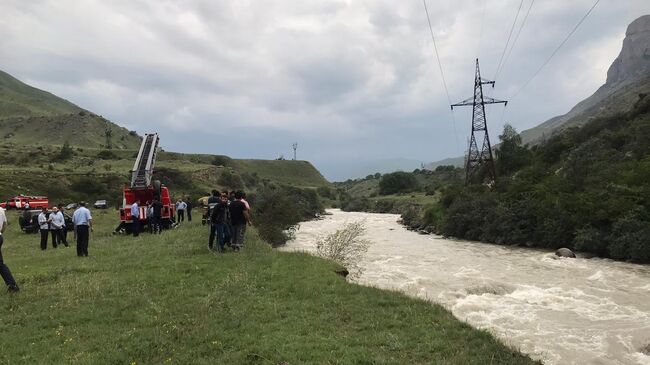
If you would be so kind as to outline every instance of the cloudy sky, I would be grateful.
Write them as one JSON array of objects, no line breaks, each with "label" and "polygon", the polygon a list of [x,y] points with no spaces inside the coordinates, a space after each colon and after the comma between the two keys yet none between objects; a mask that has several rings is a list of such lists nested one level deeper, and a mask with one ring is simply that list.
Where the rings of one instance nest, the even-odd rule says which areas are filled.
[{"label": "cloudy sky", "polygon": [[[0,0],[0,68],[25,82],[54,93],[139,133],[158,132],[165,150],[222,154],[244,158],[291,157],[291,143],[298,142],[298,158],[312,161],[329,179],[349,178],[351,165],[360,171],[378,162],[395,163],[396,158],[426,162],[462,155],[470,125],[469,109],[454,111],[454,127],[421,0],[271,0],[261,1],[177,0],[83,0]],[[649,0],[602,0],[586,21],[540,75],[509,104],[505,114],[502,106],[493,106],[487,123],[496,136],[505,119],[521,131],[565,111],[603,84],[607,69],[619,52],[627,24],[650,11]],[[484,77],[493,78],[521,0],[427,0],[450,96],[454,103],[472,95],[474,59],[479,56]],[[527,80],[591,6],[594,0],[537,0],[497,82],[493,97],[507,99]],[[523,18],[531,0],[524,0],[519,20]]]}]

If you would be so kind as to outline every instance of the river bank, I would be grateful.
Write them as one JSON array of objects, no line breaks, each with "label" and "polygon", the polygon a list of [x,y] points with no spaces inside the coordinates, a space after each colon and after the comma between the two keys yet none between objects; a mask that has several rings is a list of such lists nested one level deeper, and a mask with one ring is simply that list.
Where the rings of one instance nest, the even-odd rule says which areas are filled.
[{"label": "river bank", "polygon": [[91,236],[88,258],[76,258],[74,246],[39,251],[37,235],[20,234],[12,212],[8,217],[11,224],[4,236],[3,257],[22,289],[17,295],[0,293],[1,328],[0,335],[0,363],[15,364],[285,364],[421,364],[428,363],[463,364],[533,364],[529,358],[504,345],[486,331],[479,331],[459,321],[441,307],[397,293],[348,283],[334,272],[339,265],[306,254],[280,252],[261,240],[253,228],[248,231],[246,248],[240,253],[215,254],[206,249],[207,228],[196,222],[156,236],[144,234],[137,238],[110,235],[116,219],[112,211],[95,211],[94,216],[95,231]]},{"label": "river bank", "polygon": [[357,281],[361,284],[400,291],[412,296],[437,302],[450,309],[455,316],[478,328],[488,329],[498,337],[526,353],[549,364],[650,364],[650,357],[641,351],[650,341],[650,267],[603,259],[558,259],[549,251],[445,239],[434,235],[422,235],[408,231],[397,222],[399,215],[352,213],[330,210],[332,214],[320,221],[302,223],[294,241],[290,242],[285,249],[312,251],[317,236],[337,229],[347,221],[365,220],[368,230],[367,238],[373,242],[361,265],[365,271]]}]

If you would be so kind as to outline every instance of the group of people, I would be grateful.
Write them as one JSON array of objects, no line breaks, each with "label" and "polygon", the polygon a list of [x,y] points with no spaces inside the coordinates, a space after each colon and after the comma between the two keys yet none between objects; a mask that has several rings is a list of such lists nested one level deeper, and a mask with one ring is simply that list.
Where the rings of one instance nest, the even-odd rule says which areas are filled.
[{"label": "group of people", "polygon": [[[69,247],[67,236],[68,229],[62,206],[54,206],[50,212],[46,207],[43,207],[41,212],[37,218],[38,223],[41,236],[40,244],[41,250],[47,250],[48,236],[52,236],[52,247],[55,248],[62,244],[66,247]],[[71,221],[75,239],[77,244],[77,256],[82,257],[88,256],[89,231],[92,231],[92,217],[89,209],[86,208],[86,203],[82,201],[73,214]]]},{"label": "group of people", "polygon": [[[58,244],[63,244],[68,247],[67,238],[67,229],[61,205],[53,208],[49,213],[47,208],[43,208],[37,219],[41,234],[41,249],[45,250],[47,246],[48,235],[52,234],[52,246],[56,248]],[[88,247],[90,232],[93,230],[92,225],[92,217],[90,211],[86,207],[86,202],[80,202],[72,217],[72,223],[77,246],[77,256],[82,257],[88,257]],[[4,242],[3,235],[8,224],[4,208],[0,208],[0,273],[7,287],[9,292],[18,292],[19,288],[11,272],[3,260],[1,248]]]},{"label": "group of people", "polygon": [[52,246],[53,248],[57,248],[57,246],[62,244],[66,247],[68,247],[67,236],[67,228],[62,206],[54,206],[50,212],[47,207],[43,207],[41,213],[37,216],[37,220],[41,237],[40,242],[41,250],[47,250],[48,238],[51,234]]},{"label": "group of people", "polygon": [[[244,245],[246,227],[251,224],[251,208],[246,198],[246,194],[241,191],[233,192],[213,190],[208,200],[210,229],[208,248],[224,252],[228,244],[234,251],[239,251]],[[62,244],[68,247],[67,232],[70,228],[66,224],[66,218],[60,205],[49,211],[44,207],[37,218],[41,236],[41,250],[47,250],[48,236],[52,236],[52,248]],[[77,247],[77,257],[87,257],[90,234],[93,230],[92,223],[92,215],[85,202],[80,202],[72,217],[72,224]],[[4,209],[0,207],[0,273],[10,292],[18,292],[19,288],[9,269],[3,260],[2,253],[3,235],[8,223]],[[155,198],[147,206],[147,215],[151,229],[153,233],[160,233],[161,229],[162,204],[159,199]],[[183,221],[185,212],[189,221],[191,221],[191,204],[188,197],[187,202],[180,198],[176,204],[178,215],[178,222]],[[140,218],[140,202],[135,202],[131,208],[131,215],[135,218]],[[134,219],[132,229],[134,236],[138,235],[140,231],[140,219]],[[217,243],[215,247],[215,238]]]},{"label": "group of people", "polygon": [[[41,250],[47,250],[48,238],[51,234],[52,240],[52,247],[55,248],[62,244],[66,247],[69,247],[67,236],[68,229],[62,205],[53,207],[50,212],[46,207],[43,207],[41,212],[37,217],[40,234],[40,244]],[[75,211],[71,220],[74,231],[74,236],[77,242],[77,254],[79,257],[88,256],[88,252],[89,230],[92,230],[92,217],[89,210],[86,207],[86,203],[82,201]]]},{"label": "group of people", "polygon": [[[251,212],[250,205],[246,199],[245,193],[241,191],[233,192],[224,191],[220,193],[219,191],[213,189],[212,196],[208,199],[210,231],[208,247],[211,251],[215,248],[220,252],[224,252],[226,245],[231,246],[233,250],[238,251],[244,246],[244,242],[246,227],[251,224]],[[214,246],[215,237],[216,238],[218,247]]]},{"label": "group of people", "polygon": [[[153,200],[146,202],[146,222],[148,225],[150,233],[158,234],[162,232],[162,213],[163,205],[158,196],[154,196]],[[191,199],[188,197],[185,199],[181,198],[175,203],[177,214],[175,223],[179,223],[185,221],[185,214],[187,211],[187,218],[188,222],[192,222],[192,217],[191,213],[192,209]],[[131,206],[131,215],[132,219],[131,232],[136,237],[140,235],[142,222],[145,218],[141,216],[141,201],[137,199]],[[115,231],[117,233],[124,230],[124,222],[122,222]],[[171,217],[173,223],[175,217]]]}]

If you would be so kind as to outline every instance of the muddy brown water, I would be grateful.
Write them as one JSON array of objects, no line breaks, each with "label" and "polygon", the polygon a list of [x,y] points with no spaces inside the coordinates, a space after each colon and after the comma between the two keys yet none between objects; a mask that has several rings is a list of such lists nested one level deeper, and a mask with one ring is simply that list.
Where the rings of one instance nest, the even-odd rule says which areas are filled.
[{"label": "muddy brown water", "polygon": [[364,272],[355,281],[361,284],[401,291],[409,295],[438,303],[451,310],[454,315],[475,327],[487,329],[507,344],[547,364],[650,364],[650,357],[639,350],[650,344],[650,267],[602,259],[580,259],[556,258],[552,252],[446,239],[433,235],[422,235],[407,230],[399,224],[397,215],[348,212],[330,209],[324,219],[301,223],[295,239],[281,249],[314,252],[318,237],[340,228],[347,222],[364,221],[367,229],[366,238],[373,242],[361,263]]}]

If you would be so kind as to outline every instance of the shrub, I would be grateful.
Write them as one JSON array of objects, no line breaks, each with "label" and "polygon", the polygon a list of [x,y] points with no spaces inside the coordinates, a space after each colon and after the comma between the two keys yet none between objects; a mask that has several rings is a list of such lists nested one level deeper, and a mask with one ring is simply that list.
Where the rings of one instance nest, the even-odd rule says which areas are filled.
[{"label": "shrub", "polygon": [[379,183],[379,195],[386,195],[398,193],[405,193],[415,191],[418,189],[418,183],[414,175],[409,173],[403,172],[396,172],[388,174],[382,176]]},{"label": "shrub", "polygon": [[239,190],[244,188],[244,183],[240,175],[225,169],[220,175],[217,181],[220,185],[233,190]]},{"label": "shrub", "polygon": [[52,157],[51,161],[54,162],[60,162],[65,161],[72,158],[74,155],[74,151],[70,145],[68,141],[65,141],[58,153]]},{"label": "shrub", "polygon": [[299,222],[313,218],[318,213],[322,212],[322,206],[314,190],[308,189],[300,189],[288,186],[277,188],[264,188],[249,198],[252,207],[253,215],[252,219],[258,229],[260,236],[265,240],[275,246],[284,244],[289,240],[293,238],[293,234]]},{"label": "shrub", "polygon": [[97,154],[97,158],[104,160],[112,160],[119,159],[119,157],[113,152],[109,150],[102,150]]},{"label": "shrub", "polygon": [[351,278],[359,277],[363,269],[359,266],[359,262],[367,251],[371,241],[362,238],[366,230],[364,223],[360,222],[347,223],[340,229],[331,234],[319,238],[317,242],[317,254],[321,257],[332,260],[344,266],[349,272]]},{"label": "shrub", "polygon": [[219,155],[213,157],[210,163],[213,165],[218,166],[222,166],[226,167],[227,166],[231,166],[233,160],[226,156],[223,156]]}]

